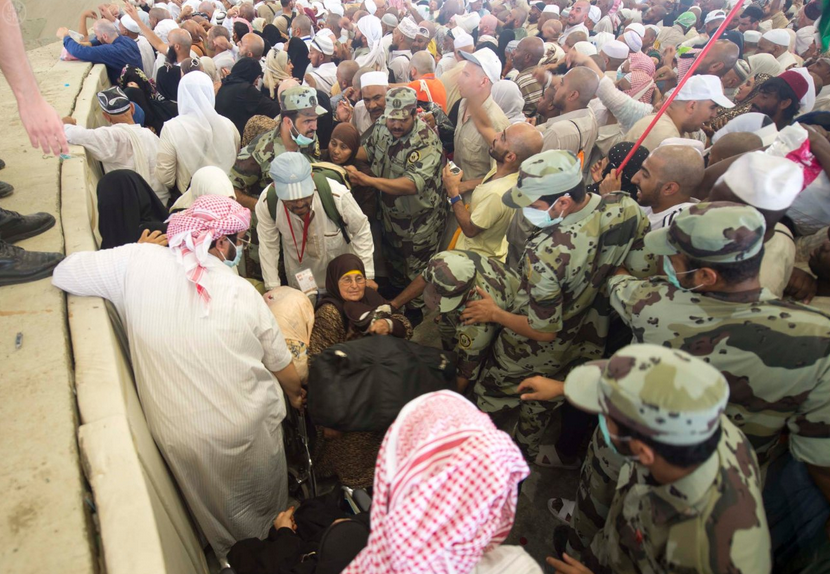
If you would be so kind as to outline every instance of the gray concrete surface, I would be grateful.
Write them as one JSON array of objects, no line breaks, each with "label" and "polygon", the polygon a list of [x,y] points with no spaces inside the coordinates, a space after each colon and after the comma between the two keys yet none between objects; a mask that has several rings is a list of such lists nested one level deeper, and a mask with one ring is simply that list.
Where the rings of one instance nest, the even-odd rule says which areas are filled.
[{"label": "gray concrete surface", "polygon": [[[0,471],[0,540],[0,572],[31,573],[87,573],[97,571],[97,553],[94,548],[94,531],[85,501],[88,491],[78,462],[76,406],[73,387],[64,295],[45,279],[32,283],[0,288],[0,459],[4,462]],[[0,83],[0,113],[4,119],[3,136],[0,140],[0,156],[7,164],[0,178],[16,186],[15,194],[0,201],[0,207],[22,212],[47,211],[59,219],[54,229],[19,243],[24,249],[63,252],[63,239],[59,217],[59,160],[33,149],[19,119],[14,98],[4,78]],[[58,62],[59,44],[53,44],[28,53],[45,98],[63,115],[69,114],[89,65]],[[55,1],[47,4],[57,6],[65,3]],[[18,334],[21,338],[19,348],[15,345]]]}]

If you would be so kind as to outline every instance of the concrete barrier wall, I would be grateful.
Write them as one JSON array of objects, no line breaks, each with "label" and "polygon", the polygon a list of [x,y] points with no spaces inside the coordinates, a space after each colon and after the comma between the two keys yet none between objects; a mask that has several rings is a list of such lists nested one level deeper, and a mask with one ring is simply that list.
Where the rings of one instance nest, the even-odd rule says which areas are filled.
[{"label": "concrete barrier wall", "polygon": [[[180,574],[207,573],[208,569],[197,531],[175,483],[148,430],[135,387],[126,340],[120,321],[112,307],[102,299],[68,296],[68,311],[75,366],[75,378],[80,416],[79,441],[84,471],[92,487],[99,518],[105,565],[109,574]],[[78,146],[72,146],[71,158],[63,162],[61,176],[62,216],[67,256],[73,252],[98,249],[99,244],[96,187],[101,175],[100,166]],[[105,67],[96,65],[88,76],[77,100],[73,116],[81,126],[96,127],[104,125],[95,94],[108,83]]]}]

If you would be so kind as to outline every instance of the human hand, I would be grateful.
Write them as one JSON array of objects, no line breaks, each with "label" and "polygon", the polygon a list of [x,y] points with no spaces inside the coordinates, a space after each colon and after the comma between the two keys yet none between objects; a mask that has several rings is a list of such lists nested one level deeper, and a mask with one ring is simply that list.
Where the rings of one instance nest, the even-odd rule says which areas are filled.
[{"label": "human hand", "polygon": [[48,104],[41,95],[37,93],[37,97],[18,100],[18,109],[23,124],[29,136],[32,147],[41,148],[44,153],[57,155],[61,153],[68,154],[69,150],[61,118],[52,106]]},{"label": "human hand", "polygon": [[785,295],[797,301],[807,304],[809,304],[817,292],[818,281],[812,275],[797,267],[794,267],[788,283],[784,291]]},{"label": "human hand", "polygon": [[71,116],[67,116],[62,118],[62,123],[65,124],[73,125],[77,125],[77,120]]},{"label": "human hand", "polygon": [[420,116],[423,121],[432,129],[436,129],[437,125],[434,116],[432,112],[426,112]]},{"label": "human hand", "polygon": [[140,21],[138,17],[137,8],[129,2],[125,2],[123,8],[124,12],[132,18],[136,22]]},{"label": "human hand", "polygon": [[481,300],[469,301],[461,315],[461,320],[464,325],[469,325],[479,323],[492,323],[497,322],[496,319],[500,310],[498,306],[489,294],[477,286],[476,291],[481,298]]},{"label": "human hand", "polygon": [[807,130],[808,134],[808,139],[811,149],[830,148],[830,141],[828,141],[828,132],[822,127],[818,125],[814,125],[798,124]]},{"label": "human hand", "polygon": [[294,517],[295,508],[292,505],[288,510],[281,512],[275,519],[273,524],[275,529],[279,530],[281,528],[289,528],[296,533],[297,527]]},{"label": "human hand", "polygon": [[576,50],[572,49],[566,56],[566,62],[569,68],[572,68],[578,66],[585,66],[590,58],[589,56],[581,53]]},{"label": "human hand", "polygon": [[671,68],[667,66],[663,66],[655,72],[654,80],[655,82],[664,81],[677,81],[677,76]]},{"label": "human hand", "polygon": [[522,401],[549,401],[564,395],[564,382],[540,376],[534,376],[525,379],[519,384],[518,389]]},{"label": "human hand", "polygon": [[[98,11],[100,14],[102,19],[106,19],[114,23],[116,19],[112,13],[112,6],[109,4],[102,4],[98,6]],[[116,10],[116,16],[117,14],[117,8]]]},{"label": "human hand", "polygon": [[612,169],[605,177],[601,183],[600,182],[599,191],[600,195],[603,196],[616,191],[620,191],[622,183],[621,176],[616,173],[620,170]]},{"label": "human hand", "polygon": [[354,99],[355,95],[357,94],[357,90],[352,86],[350,86],[343,91],[343,94],[344,98],[348,99],[350,103],[355,100]]},{"label": "human hand", "polygon": [[344,97],[338,102],[336,110],[336,118],[339,122],[346,123],[350,122],[352,117],[353,112],[351,104],[348,102],[348,98]]},{"label": "human hand", "polygon": [[556,574],[594,574],[589,569],[575,559],[565,553],[563,554],[564,562],[548,556],[546,559],[547,564],[554,567]]},{"label": "human hand", "polygon": [[608,158],[603,158],[594,164],[590,169],[590,173],[592,178],[595,183],[600,183],[603,179],[603,173],[608,163]]},{"label": "human hand", "polygon": [[180,14],[180,20],[182,20],[192,15],[194,11],[192,7],[193,6],[188,5],[184,7],[183,7]]},{"label": "human hand", "polygon": [[525,122],[535,127],[537,124],[537,117],[535,116],[527,118],[526,118]]},{"label": "human hand", "polygon": [[365,186],[370,185],[370,181],[368,176],[362,172],[358,170],[353,166],[343,166],[349,175],[349,178],[352,185]]},{"label": "human hand", "polygon": [[661,50],[661,61],[664,66],[671,66],[672,63],[676,55],[677,51],[676,47],[673,45],[668,45]]},{"label": "human hand", "polygon": [[69,30],[65,27],[60,27],[56,32],[56,37],[62,40],[64,38],[68,35]]},{"label": "human hand", "polygon": [[82,11],[81,17],[85,19],[85,20],[94,19],[98,19],[98,14],[93,10],[87,10],[83,12]]},{"label": "human hand", "polygon": [[289,401],[292,406],[297,410],[302,410],[306,403],[307,399],[307,393],[306,389],[301,387],[298,393],[289,393]]},{"label": "human hand", "polygon": [[442,174],[445,190],[449,198],[451,198],[459,195],[459,187],[463,174],[463,170],[458,172],[457,174],[453,173],[448,162],[443,169]]},{"label": "human hand", "polygon": [[379,289],[379,286],[374,280],[366,278],[366,287],[370,288],[376,291]]},{"label": "human hand", "polygon": [[166,235],[160,231],[156,230],[151,233],[148,229],[144,229],[137,243],[147,243],[164,246],[168,246],[168,241]]},{"label": "human hand", "polygon": [[374,321],[370,326],[367,332],[374,335],[387,335],[391,333],[391,328],[388,323],[386,319],[380,319]]}]

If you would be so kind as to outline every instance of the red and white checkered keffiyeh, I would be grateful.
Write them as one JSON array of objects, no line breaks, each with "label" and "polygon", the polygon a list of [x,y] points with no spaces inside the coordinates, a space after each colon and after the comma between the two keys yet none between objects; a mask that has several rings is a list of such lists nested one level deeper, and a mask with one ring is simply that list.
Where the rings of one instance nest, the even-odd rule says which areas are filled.
[{"label": "red and white checkered keffiyeh", "polygon": [[653,86],[647,90],[639,97],[639,101],[646,103],[651,103],[654,90],[653,77],[655,73],[655,65],[653,60],[648,56],[641,52],[632,53],[629,59],[630,79],[630,88],[624,92],[632,97],[643,91],[646,86],[650,84]]},{"label": "red and white checkered keffiyeh", "polygon": [[454,574],[469,573],[486,552],[498,546],[508,535],[514,521],[519,484],[530,472],[519,450],[507,434],[496,429],[491,420],[460,395],[446,390],[419,397],[405,407],[387,433],[379,453],[374,484],[374,496],[371,511],[371,532],[367,546],[345,570],[344,574],[419,574],[424,572]]},{"label": "red and white checkered keffiyeh", "polygon": [[217,195],[205,195],[196,199],[190,208],[169,217],[167,229],[168,245],[177,255],[178,261],[183,264],[187,278],[196,285],[197,291],[203,302],[206,315],[209,308],[210,294],[207,285],[206,276],[210,245],[213,240],[224,235],[239,233],[249,228],[251,216],[250,211],[231,198]]}]

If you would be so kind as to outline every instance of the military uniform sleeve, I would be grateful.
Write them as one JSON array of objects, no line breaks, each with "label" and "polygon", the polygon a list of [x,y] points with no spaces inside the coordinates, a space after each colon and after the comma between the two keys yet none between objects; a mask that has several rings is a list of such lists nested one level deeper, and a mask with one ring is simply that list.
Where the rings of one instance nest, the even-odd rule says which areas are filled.
[{"label": "military uniform sleeve", "polygon": [[268,188],[262,192],[256,205],[257,227],[257,233],[259,241],[259,255],[265,287],[269,290],[280,286],[279,270],[280,248],[280,233],[275,220],[271,215],[268,208],[267,197]]},{"label": "military uniform sleeve", "polygon": [[791,453],[795,459],[815,466],[830,467],[830,371],[825,371],[820,378],[817,385],[811,390],[798,410],[797,414],[786,422],[790,432],[789,444]]},{"label": "military uniform sleeve", "polygon": [[408,152],[406,163],[407,172],[403,175],[415,183],[418,195],[423,193],[425,187],[434,174],[440,170],[442,159],[441,149],[439,145],[434,145],[431,141],[427,140],[424,146]]},{"label": "military uniform sleeve", "polygon": [[362,211],[350,191],[343,185],[335,181],[328,179],[332,191],[335,197],[339,196],[339,207],[341,215],[347,227],[351,242],[350,246],[353,253],[359,257],[364,264],[367,279],[374,279],[375,275],[374,264],[374,248],[370,225],[367,217]]},{"label": "military uniform sleeve", "polygon": [[[528,322],[532,329],[545,333],[558,333],[563,328],[563,295],[561,286],[558,279],[555,275],[554,270],[539,261],[532,263],[528,261],[525,268],[530,269],[525,284],[529,299],[527,309]],[[559,258],[557,253],[544,256],[552,262]]]},{"label": "military uniform sleeve", "polygon": [[649,282],[638,279],[629,275],[612,276],[608,280],[608,290],[611,304],[614,309],[626,323],[630,326],[636,315],[639,315],[639,311],[635,311],[636,306],[655,295],[657,290]]},{"label": "military uniform sleeve", "polygon": [[247,146],[240,151],[235,163],[230,172],[229,177],[234,189],[241,190],[250,195],[254,195],[258,192],[257,185],[261,178],[262,174],[261,168],[254,156],[254,152],[265,134],[262,134],[256,138]]},{"label": "military uniform sleeve", "polygon": [[644,278],[656,275],[658,271],[657,264],[658,257],[651,253],[645,248],[644,239],[645,235],[650,231],[650,224],[648,219],[637,206],[635,216],[639,219],[637,230],[635,234],[635,238],[625,259],[625,267],[632,275],[638,278]]}]

